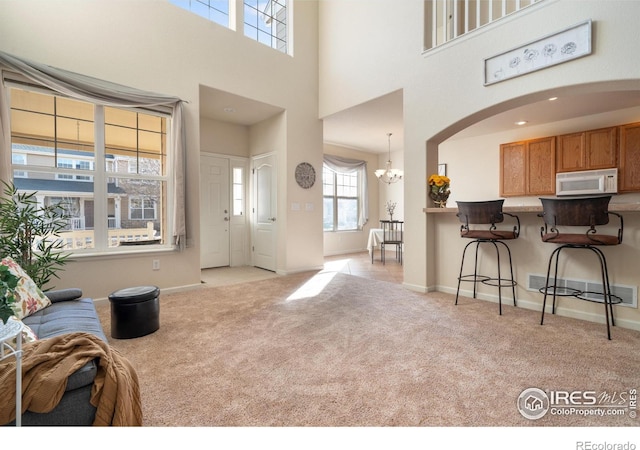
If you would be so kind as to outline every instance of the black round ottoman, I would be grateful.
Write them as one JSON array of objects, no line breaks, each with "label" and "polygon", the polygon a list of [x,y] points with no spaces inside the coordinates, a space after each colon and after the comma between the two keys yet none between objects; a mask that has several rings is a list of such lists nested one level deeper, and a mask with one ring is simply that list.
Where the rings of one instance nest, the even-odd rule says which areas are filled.
[{"label": "black round ottoman", "polygon": [[111,306],[111,334],[113,338],[122,339],[134,338],[144,336],[154,332],[159,329],[159,299],[160,289],[155,286],[141,286],[122,289],[112,293],[108,296]]}]

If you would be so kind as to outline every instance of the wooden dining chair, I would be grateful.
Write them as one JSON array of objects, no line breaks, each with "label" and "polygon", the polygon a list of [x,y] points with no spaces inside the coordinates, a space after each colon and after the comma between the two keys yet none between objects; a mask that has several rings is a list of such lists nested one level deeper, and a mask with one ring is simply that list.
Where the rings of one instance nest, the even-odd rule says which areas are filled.
[{"label": "wooden dining chair", "polygon": [[389,245],[395,246],[396,250],[396,258],[402,266],[403,260],[403,228],[404,222],[396,220],[381,220],[380,222],[383,232],[382,231],[381,252],[381,259],[384,266],[386,258],[385,256],[386,250],[386,246]]}]

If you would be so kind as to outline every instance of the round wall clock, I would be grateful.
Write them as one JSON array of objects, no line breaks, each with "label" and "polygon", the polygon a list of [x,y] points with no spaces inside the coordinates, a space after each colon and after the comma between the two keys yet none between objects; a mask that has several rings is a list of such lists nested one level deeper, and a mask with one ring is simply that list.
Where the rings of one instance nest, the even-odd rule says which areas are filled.
[{"label": "round wall clock", "polygon": [[312,165],[308,163],[304,162],[297,165],[295,172],[295,178],[298,185],[305,189],[309,189],[314,185],[316,176],[315,171]]}]

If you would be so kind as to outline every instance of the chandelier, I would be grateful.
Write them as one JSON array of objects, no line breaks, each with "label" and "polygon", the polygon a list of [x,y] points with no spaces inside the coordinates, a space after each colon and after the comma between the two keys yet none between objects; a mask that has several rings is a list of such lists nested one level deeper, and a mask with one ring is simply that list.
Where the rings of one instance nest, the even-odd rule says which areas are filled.
[{"label": "chandelier", "polygon": [[390,141],[392,133],[387,133],[389,145],[389,159],[386,163],[386,169],[379,169],[375,171],[375,175],[379,180],[388,184],[394,183],[402,179],[403,175],[403,171],[398,169],[393,169],[391,159],[391,146]]}]

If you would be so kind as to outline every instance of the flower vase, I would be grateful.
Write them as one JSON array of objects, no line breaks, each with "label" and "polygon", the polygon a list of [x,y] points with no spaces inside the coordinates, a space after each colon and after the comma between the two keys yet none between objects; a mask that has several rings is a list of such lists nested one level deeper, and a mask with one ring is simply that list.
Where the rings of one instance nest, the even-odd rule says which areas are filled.
[{"label": "flower vase", "polygon": [[445,192],[430,192],[430,196],[433,201],[434,201],[435,205],[441,208],[446,208],[447,201],[450,194],[450,190]]}]

